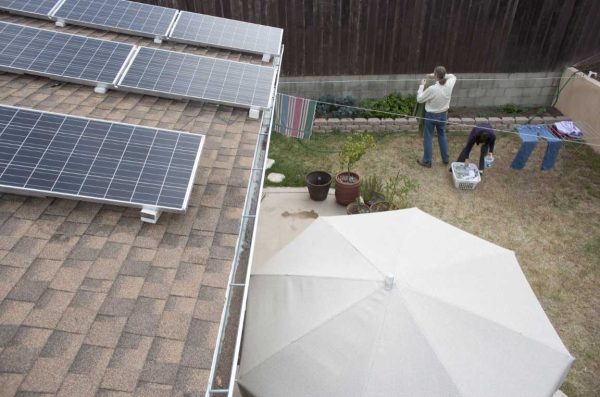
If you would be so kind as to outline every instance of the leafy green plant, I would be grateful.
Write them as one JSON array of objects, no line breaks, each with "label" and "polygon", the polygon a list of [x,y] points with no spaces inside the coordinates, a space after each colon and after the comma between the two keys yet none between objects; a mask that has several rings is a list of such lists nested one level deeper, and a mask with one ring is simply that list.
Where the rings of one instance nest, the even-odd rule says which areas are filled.
[{"label": "leafy green plant", "polygon": [[504,113],[511,115],[521,114],[526,112],[529,110],[526,108],[524,108],[516,104],[512,103],[508,103],[498,108],[498,111]]},{"label": "leafy green plant", "polygon": [[399,209],[406,208],[410,205],[410,194],[419,189],[419,184],[408,176],[402,175],[401,176],[399,171],[396,176],[387,180],[383,187],[383,192],[386,201],[392,203],[394,207]]},{"label": "leafy green plant", "polygon": [[369,110],[365,110],[361,113],[361,117],[368,118],[390,118],[403,117],[403,115],[412,115],[416,106],[416,98],[413,94],[405,97],[398,93],[392,93],[380,99],[367,99],[361,102],[361,107]]},{"label": "leafy green plant", "polygon": [[365,178],[361,186],[361,194],[365,202],[372,203],[375,199],[379,198],[378,195],[383,194],[383,180],[376,175],[372,175]]},{"label": "leafy green plant", "polygon": [[372,135],[363,133],[353,134],[348,136],[343,144],[339,153],[339,163],[349,174],[353,165],[362,158],[363,155],[370,149],[375,147],[375,142]]},{"label": "leafy green plant", "polygon": [[541,117],[545,115],[547,111],[546,107],[541,107],[537,109],[536,114],[536,115]]},{"label": "leafy green plant", "polygon": [[318,98],[318,102],[316,109],[316,117],[356,118],[360,114],[360,110],[353,108],[355,101],[353,97],[349,96],[341,97],[336,97],[331,95],[327,95]]}]

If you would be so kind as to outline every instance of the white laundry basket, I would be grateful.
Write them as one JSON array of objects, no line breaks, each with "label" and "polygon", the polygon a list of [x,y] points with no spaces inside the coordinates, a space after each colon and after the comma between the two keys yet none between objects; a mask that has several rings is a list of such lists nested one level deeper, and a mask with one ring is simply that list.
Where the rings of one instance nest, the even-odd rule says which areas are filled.
[{"label": "white laundry basket", "polygon": [[468,167],[469,169],[474,171],[475,176],[471,178],[459,178],[457,175],[457,169],[460,167],[464,167],[464,164],[460,162],[453,162],[451,165],[454,184],[457,189],[464,190],[473,190],[481,180],[478,167],[473,164],[469,164]]}]

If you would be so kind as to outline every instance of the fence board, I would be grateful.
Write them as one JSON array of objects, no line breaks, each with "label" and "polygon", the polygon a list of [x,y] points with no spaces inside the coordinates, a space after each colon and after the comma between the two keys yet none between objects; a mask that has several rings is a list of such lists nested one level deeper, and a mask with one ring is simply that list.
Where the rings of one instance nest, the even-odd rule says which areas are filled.
[{"label": "fence board", "polygon": [[286,76],[399,74],[428,72],[437,64],[445,64],[449,70],[464,72],[515,72],[550,71],[600,53],[600,1],[596,0],[312,0],[137,0],[146,3],[155,4],[229,18],[281,27],[285,30],[284,39],[286,46],[283,72]]}]

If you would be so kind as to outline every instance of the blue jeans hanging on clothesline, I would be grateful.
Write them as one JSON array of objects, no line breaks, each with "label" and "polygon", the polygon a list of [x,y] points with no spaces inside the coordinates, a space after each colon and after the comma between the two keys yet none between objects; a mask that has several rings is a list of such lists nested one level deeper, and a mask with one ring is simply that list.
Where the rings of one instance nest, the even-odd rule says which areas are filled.
[{"label": "blue jeans hanging on clothesline", "polygon": [[516,127],[522,142],[518,152],[515,157],[511,165],[511,168],[519,170],[524,168],[531,154],[537,145],[538,137],[545,139],[547,142],[547,146],[542,163],[541,170],[549,170],[553,169],[561,146],[561,140],[557,138],[543,125],[517,125]]}]

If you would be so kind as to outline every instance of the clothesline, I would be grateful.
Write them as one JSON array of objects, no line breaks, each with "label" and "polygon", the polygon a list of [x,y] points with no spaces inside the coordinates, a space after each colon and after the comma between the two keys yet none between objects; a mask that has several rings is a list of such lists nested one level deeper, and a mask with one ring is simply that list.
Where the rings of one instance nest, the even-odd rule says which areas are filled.
[{"label": "clothesline", "polygon": [[[438,121],[436,120],[432,120],[425,117],[385,111],[360,107],[356,106],[338,104],[319,100],[314,100],[315,102],[330,105],[349,108],[359,110],[365,111],[376,112],[395,116],[399,116],[405,118],[413,118],[419,120],[425,120]],[[447,123],[448,124],[472,128],[477,126],[473,124],[468,124],[460,122],[456,122],[448,120]],[[600,147],[600,144],[571,140],[563,140],[564,142],[568,142],[578,144],[582,144],[592,146],[596,146]],[[519,135],[519,133],[515,131],[509,130],[505,130],[497,128],[494,128],[494,131],[501,132],[509,134]]]}]

